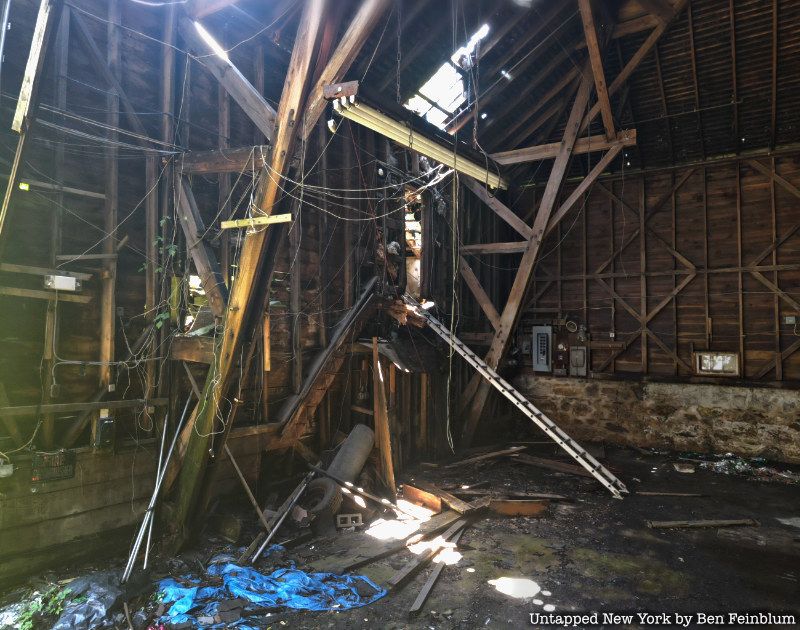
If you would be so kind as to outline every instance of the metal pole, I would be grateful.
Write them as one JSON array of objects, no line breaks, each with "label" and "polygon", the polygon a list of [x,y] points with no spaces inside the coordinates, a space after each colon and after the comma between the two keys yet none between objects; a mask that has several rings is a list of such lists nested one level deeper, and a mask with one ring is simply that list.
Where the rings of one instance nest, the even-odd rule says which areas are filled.
[{"label": "metal pole", "polygon": [[[157,473],[157,480],[162,474],[162,468],[163,456],[166,439],[168,420],[168,415],[165,417],[160,446]],[[151,517],[148,528],[147,540],[143,564],[143,568],[146,569],[148,564],[149,554],[151,543],[154,517]]]},{"label": "metal pole", "polygon": [[143,539],[145,530],[149,524],[149,520],[152,516],[152,511],[156,501],[166,470],[168,466],[178,438],[191,401],[191,395],[187,401],[173,438],[162,469],[157,476],[156,484],[143,520],[138,532],[121,581],[124,583],[128,580],[133,569],[134,563]]}]

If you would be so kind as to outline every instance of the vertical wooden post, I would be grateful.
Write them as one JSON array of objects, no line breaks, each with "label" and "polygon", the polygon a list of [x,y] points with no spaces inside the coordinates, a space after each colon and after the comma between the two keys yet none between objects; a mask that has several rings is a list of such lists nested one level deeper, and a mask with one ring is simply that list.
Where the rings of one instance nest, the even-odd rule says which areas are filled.
[{"label": "vertical wooden post", "polygon": [[648,336],[644,330],[647,313],[647,286],[646,241],[645,216],[647,207],[646,204],[646,191],[645,176],[643,175],[641,180],[639,206],[640,256],[640,323],[642,330],[640,337],[641,341],[641,370],[642,374],[647,374],[648,370]]},{"label": "vertical wooden post", "polygon": [[736,175],[736,220],[737,242],[737,266],[739,267],[738,278],[738,322],[740,374],[742,378],[746,378],[745,336],[744,329],[744,297],[742,263],[742,210],[741,187],[741,165],[739,161],[735,161]]},{"label": "vertical wooden post", "polygon": [[[116,259],[105,259],[103,262],[100,319],[100,385],[108,391],[112,377],[111,363],[114,359],[115,325],[115,293]],[[108,254],[116,254],[116,239],[118,203],[118,164],[116,147],[111,144],[106,147],[104,229],[109,236],[103,240],[103,253]],[[119,0],[109,0],[108,7],[107,48],[107,61],[112,75],[119,77],[120,56],[118,23],[120,19]],[[106,99],[107,112],[106,121],[110,128],[107,134],[109,141],[113,143],[117,138],[117,133],[113,129],[119,127],[119,98],[116,93],[108,92]],[[92,436],[95,437],[97,420],[94,416],[92,424]]]},{"label": "vertical wooden post", "polygon": [[[670,171],[671,201],[671,244],[674,250],[677,246],[677,216],[676,218],[677,209],[674,171]],[[672,301],[673,335],[675,342],[675,352],[679,355],[678,318],[678,301],[679,297],[677,294]],[[674,362],[674,375],[678,376],[680,368],[678,362]],[[673,270],[677,269],[677,262],[673,255],[672,259],[673,263]],[[673,273],[673,291],[677,285],[677,280]]]},{"label": "vertical wooden post", "polygon": [[380,454],[381,470],[387,486],[394,496],[396,492],[396,487],[394,473],[391,435],[388,418],[384,380],[378,349],[377,337],[372,337],[373,351],[373,363],[372,367],[373,375],[373,413],[376,441]]},{"label": "vertical wooden post", "polygon": [[292,361],[291,380],[293,393],[298,394],[302,388],[303,378],[303,353],[302,340],[303,334],[302,291],[302,258],[300,250],[302,238],[302,206],[299,201],[294,201],[292,207],[293,221],[289,229],[290,293],[290,306],[289,311],[291,315],[290,326]]},{"label": "vertical wooden post", "polygon": [[[329,234],[328,202],[325,194],[319,202],[320,208],[317,212],[317,227],[319,266],[318,289],[318,337],[319,345],[323,348],[328,345],[327,314],[327,301],[326,297],[329,281],[328,267],[327,260],[334,249],[333,234]],[[328,187],[328,163],[326,147],[326,127],[323,120],[317,126],[317,144],[319,153],[320,185],[325,191]]]},{"label": "vertical wooden post", "polygon": [[[706,168],[702,167],[703,208],[704,260],[704,267],[708,269],[709,260],[708,243],[708,202],[707,179]],[[709,273],[704,273],[704,302],[705,324],[705,331],[706,349],[710,349],[712,337],[712,322],[710,316],[709,289]]]},{"label": "vertical wooden post", "polygon": [[[175,45],[177,29],[177,5],[165,6],[165,12],[161,52],[162,56],[160,98],[161,123],[160,127],[161,141],[174,142],[175,128],[173,119],[175,72]],[[173,166],[171,161],[164,166],[161,179],[159,206],[160,226],[153,226],[156,235],[159,231],[163,243],[171,243],[176,226],[173,221]],[[166,303],[171,289],[165,273],[159,274],[154,268],[153,277],[157,288],[154,293],[154,302],[149,321],[155,316],[156,310]],[[152,361],[147,364],[152,367],[148,377],[153,391],[157,380],[159,394],[166,393],[170,380],[165,373],[171,369],[166,364],[159,373],[157,363]],[[150,260],[156,267],[161,265],[161,255],[154,236],[152,240],[154,247],[154,255]],[[165,323],[156,335],[163,342],[169,333],[169,321]],[[157,349],[164,346],[160,343],[151,346],[151,352],[154,357]],[[171,403],[176,406],[172,416],[177,412],[177,401],[173,398]],[[155,180],[151,186],[157,186]]]},{"label": "vertical wooden post", "polygon": [[426,455],[428,448],[428,399],[429,395],[428,390],[428,374],[424,372],[420,374],[419,403],[419,410],[418,447],[418,456]]},{"label": "vertical wooden post", "polygon": [[[64,6],[56,34],[55,49],[55,104],[62,111],[67,110],[67,85],[70,24],[70,6]],[[53,370],[58,336],[58,313],[56,301],[50,300],[48,304],[45,319],[44,342],[44,383],[43,402],[46,404],[52,401]],[[55,256],[60,252],[61,239],[61,226],[62,208],[64,197],[63,192],[59,190],[56,194],[54,203],[51,208],[50,257],[49,264],[55,269],[57,261]],[[55,424],[53,414],[44,414],[42,429],[42,439],[45,448],[52,448],[54,444]],[[64,145],[61,141],[56,147],[53,154],[54,162],[54,178],[58,185],[63,185]],[[60,140],[65,140],[63,134]]]},{"label": "vertical wooden post", "polygon": [[[780,321],[781,313],[781,306],[779,297],[777,292],[773,291],[774,335],[775,369],[775,376],[777,381],[783,381],[783,362],[781,344],[781,325]],[[775,178],[776,170],[776,162],[773,156],[770,161],[771,170],[770,185],[771,232],[771,244],[777,244],[777,219]],[[778,261],[778,247],[773,247],[771,253],[772,265],[777,267]],[[779,286],[779,274],[777,270],[774,270],[772,279],[775,286]]]}]

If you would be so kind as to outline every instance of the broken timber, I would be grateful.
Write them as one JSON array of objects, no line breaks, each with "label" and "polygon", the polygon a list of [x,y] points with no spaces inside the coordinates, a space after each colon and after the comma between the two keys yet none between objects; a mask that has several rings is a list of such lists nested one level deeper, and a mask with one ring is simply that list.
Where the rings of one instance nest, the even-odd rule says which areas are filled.
[{"label": "broken timber", "polygon": [[473,352],[412,298],[406,295],[404,299],[416,312],[427,319],[429,327],[457,352],[490,384],[508,399],[533,422],[604,486],[617,498],[628,492],[624,484],[534,405]]},{"label": "broken timber", "polygon": [[[321,401],[320,390],[324,396],[337,371],[330,368],[331,364],[337,360],[337,353],[343,345],[348,334],[361,319],[371,305],[374,295],[374,288],[378,278],[372,278],[366,285],[359,299],[344,318],[337,324],[331,336],[329,345],[315,358],[310,367],[308,374],[305,378],[299,393],[289,397],[280,411],[277,420],[278,424],[285,427],[296,419],[305,411],[313,411]],[[326,381],[321,385],[320,380]]]}]

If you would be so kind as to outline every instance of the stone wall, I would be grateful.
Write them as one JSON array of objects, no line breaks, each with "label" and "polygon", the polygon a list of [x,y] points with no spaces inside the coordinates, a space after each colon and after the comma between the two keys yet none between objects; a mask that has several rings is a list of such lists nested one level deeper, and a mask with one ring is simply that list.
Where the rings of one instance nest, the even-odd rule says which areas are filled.
[{"label": "stone wall", "polygon": [[600,440],[617,444],[714,453],[731,452],[750,457],[760,456],[779,461],[800,463],[800,391],[711,385],[560,378],[536,376],[528,372],[515,377],[514,385],[572,436],[578,439]]}]

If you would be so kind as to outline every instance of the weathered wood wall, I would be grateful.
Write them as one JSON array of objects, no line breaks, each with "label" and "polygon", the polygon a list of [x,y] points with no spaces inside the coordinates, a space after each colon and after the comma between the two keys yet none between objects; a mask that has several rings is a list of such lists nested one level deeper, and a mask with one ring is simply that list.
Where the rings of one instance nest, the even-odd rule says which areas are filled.
[{"label": "weathered wood wall", "polygon": [[[530,321],[566,317],[587,325],[593,344],[591,368],[596,373],[687,378],[692,377],[692,351],[713,350],[741,353],[742,380],[789,385],[800,381],[800,339],[797,326],[784,323],[784,317],[800,315],[800,250],[797,245],[800,214],[800,161],[797,156],[722,161],[702,166],[616,176],[597,183],[583,204],[565,217],[559,230],[546,240],[537,268],[526,318]],[[617,349],[597,347],[615,343],[623,345]]]}]

